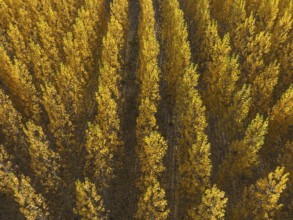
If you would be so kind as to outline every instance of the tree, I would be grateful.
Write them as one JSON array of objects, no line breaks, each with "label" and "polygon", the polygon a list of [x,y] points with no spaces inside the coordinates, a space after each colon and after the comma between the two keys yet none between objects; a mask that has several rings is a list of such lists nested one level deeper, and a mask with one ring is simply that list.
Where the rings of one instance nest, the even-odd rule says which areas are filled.
[{"label": "tree", "polygon": [[174,94],[176,94],[176,85],[178,81],[183,74],[186,68],[189,66],[191,57],[190,46],[188,40],[188,36],[187,27],[184,22],[183,12],[179,7],[179,2],[176,0],[172,0],[164,1],[160,0],[159,2],[161,23],[161,29],[162,47],[164,51],[163,68],[162,69],[163,76],[167,83],[167,92],[173,102],[170,102],[172,106],[174,103]]},{"label": "tree", "polygon": [[23,131],[24,126],[23,122],[23,118],[21,114],[16,110],[9,96],[6,95],[2,89],[0,89],[0,125],[1,135],[4,139],[3,142],[7,148],[9,154],[14,155],[13,161],[21,167],[21,171],[27,174],[30,172],[29,163],[29,153],[27,148],[27,144],[25,139],[25,135]]},{"label": "tree", "polygon": [[23,108],[22,110],[28,118],[29,116],[36,121],[40,120],[40,112],[41,114],[40,104],[38,98],[38,93],[34,84],[31,76],[26,65],[21,61],[14,57],[14,62],[11,61],[4,48],[0,45],[0,54],[1,66],[0,77],[2,81],[6,84],[10,91],[19,101],[19,105]]},{"label": "tree", "polygon": [[140,84],[138,115],[136,122],[136,132],[137,142],[136,153],[139,160],[138,162],[141,175],[140,176],[137,184],[140,191],[139,196],[139,200],[135,216],[138,219],[167,219],[169,212],[165,198],[165,191],[161,186],[159,179],[162,173],[165,169],[163,161],[167,148],[167,144],[165,140],[157,131],[156,117],[158,101],[160,97],[159,92],[159,70],[158,63],[159,45],[156,39],[154,11],[152,1],[148,0],[141,0],[140,5],[141,9],[139,17],[138,35],[139,37],[139,57],[138,80],[139,86]]},{"label": "tree", "polygon": [[221,191],[214,185],[211,189],[207,189],[204,194],[201,203],[197,209],[191,210],[187,213],[191,220],[192,219],[205,220],[219,220],[224,219],[225,215],[225,210],[228,199],[226,198],[225,197],[225,192]]},{"label": "tree", "polygon": [[[281,153],[278,158],[278,163],[285,167],[285,170],[288,171],[289,175],[289,177],[292,177],[293,173],[293,166],[292,162],[293,156],[293,141],[289,141],[284,145],[282,147]],[[291,178],[289,178],[287,185],[287,189],[284,193],[283,201],[287,201],[288,202],[284,203],[284,211],[281,216],[281,218],[287,218],[291,216],[292,216],[293,212],[293,187],[292,189],[293,183],[293,179]]]},{"label": "tree", "polygon": [[20,206],[20,211],[23,215],[27,219],[31,220],[39,218],[45,218],[49,214],[45,198],[41,194],[37,194],[35,190],[32,186],[30,182],[30,178],[26,176],[22,175],[20,177],[16,176],[13,166],[10,160],[10,156],[7,153],[2,145],[0,147],[0,176],[1,182],[0,187],[0,191],[6,193],[12,197]]},{"label": "tree", "polygon": [[275,171],[268,174],[268,177],[260,179],[254,184],[250,186],[245,188],[244,192],[240,201],[233,210],[231,215],[233,219],[237,220],[240,219],[254,219],[258,220],[263,219],[273,220],[277,211],[283,206],[279,201],[281,195],[286,187],[286,184],[288,180],[288,173],[284,173],[284,168],[277,167]]},{"label": "tree", "polygon": [[291,86],[282,96],[280,100],[274,105],[269,115],[269,128],[268,132],[269,136],[268,142],[278,140],[283,137],[286,138],[286,137],[288,133],[288,129],[293,123],[293,115],[292,111],[293,99],[293,86]]},{"label": "tree", "polygon": [[282,96],[272,108],[269,114],[269,118],[268,135],[266,140],[266,144],[261,153],[264,161],[267,161],[267,163],[272,165],[277,163],[275,155],[280,153],[281,146],[285,144],[290,138],[290,128],[293,124],[292,110],[293,96],[293,85],[284,92]]},{"label": "tree", "polygon": [[[72,146],[74,144],[73,137],[73,130],[74,128],[67,112],[55,87],[51,83],[47,83],[43,89],[43,96],[42,103],[45,109],[49,119],[49,124],[48,126],[54,137],[56,142],[57,147],[57,151],[62,158],[63,162],[62,161],[63,166],[69,165],[69,161],[70,157],[79,155],[78,154],[79,149]],[[70,163],[74,163],[73,161]]]},{"label": "tree", "polygon": [[[98,82],[98,90],[96,94],[96,100],[97,108],[96,117],[94,121],[90,126],[86,135],[86,165],[84,173],[95,173],[91,181],[98,184],[101,195],[106,195],[109,182],[114,178],[112,170],[116,169],[118,164],[116,158],[123,153],[123,142],[120,137],[120,125],[119,110],[121,102],[120,85],[123,60],[122,53],[125,47],[125,40],[128,27],[128,0],[118,1],[114,0],[111,4],[111,10],[107,28],[107,32],[102,41],[102,50],[100,60]],[[103,167],[99,167],[101,163]],[[89,165],[93,165],[92,169]]]},{"label": "tree", "polygon": [[205,110],[198,92],[195,88],[197,84],[197,80],[198,76],[194,67],[191,66],[186,70],[178,88],[176,99],[175,114],[176,116],[175,121],[177,125],[178,138],[177,139],[177,152],[179,184],[179,191],[180,195],[179,199],[182,206],[181,209],[186,210],[199,203],[200,201],[201,195],[209,185],[211,171],[210,150],[210,145],[205,131],[207,124],[205,117]]},{"label": "tree", "polygon": [[[229,150],[222,162],[219,166],[218,179],[220,186],[228,190],[231,186],[237,185],[237,189],[241,188],[241,182],[236,181],[238,178],[252,175],[252,169],[259,164],[259,152],[264,143],[265,136],[267,132],[268,121],[264,120],[260,115],[257,115],[255,119],[251,121],[245,132],[244,138],[242,140],[238,140],[234,142],[229,146]],[[234,180],[238,184],[233,184]],[[229,172],[226,171],[229,170]]]},{"label": "tree", "polygon": [[80,217],[80,219],[85,220],[104,220],[108,219],[107,212],[104,206],[103,201],[101,197],[98,193],[95,184],[92,183],[86,178],[84,182],[77,180],[75,186],[76,184],[76,205],[74,209],[74,213]]},{"label": "tree", "polygon": [[159,75],[160,71],[158,65],[159,44],[156,39],[155,26],[155,22],[153,6],[150,1],[145,0],[140,2],[141,10],[139,20],[138,32],[139,40],[139,66],[137,76],[140,89],[139,96],[139,114],[137,119],[136,130],[136,135],[139,141],[146,135],[157,128],[155,115],[157,111],[158,102],[160,98],[159,89]]},{"label": "tree", "polygon": [[42,127],[35,125],[33,122],[29,121],[24,129],[24,133],[26,134],[27,140],[29,144],[30,164],[31,168],[39,179],[46,191],[56,191],[60,187],[61,181],[59,172],[60,160],[60,156],[50,148],[49,143],[46,136],[43,131]]},{"label": "tree", "polygon": [[[83,6],[78,11],[77,17],[73,26],[73,30],[67,33],[63,43],[64,46],[65,60],[66,65],[61,69],[61,72],[58,76],[58,84],[60,91],[63,86],[68,86],[65,80],[66,78],[75,83],[69,87],[68,93],[62,94],[67,107],[70,111],[73,121],[82,120],[85,116],[87,109],[85,109],[87,105],[84,103],[88,103],[92,99],[89,95],[88,88],[90,79],[93,79],[94,73],[97,69],[97,64],[96,54],[98,50],[98,45],[101,41],[105,29],[104,25],[105,5],[105,1],[87,0]],[[69,95],[70,99],[65,100]],[[67,101],[73,101],[70,103]]]},{"label": "tree", "polygon": [[165,168],[163,165],[162,160],[165,154],[167,149],[167,145],[165,141],[161,135],[157,132],[151,132],[149,136],[145,136],[142,143],[140,145],[140,154],[138,155],[140,168],[141,176],[138,183],[138,188],[140,189],[141,193],[139,197],[139,201],[138,206],[135,217],[139,219],[167,219],[169,211],[167,208],[167,202],[165,199],[165,191],[160,185],[158,180]]},{"label": "tree", "polygon": [[138,205],[138,209],[135,216],[138,219],[144,219],[149,220],[154,219],[163,220],[168,218],[169,210],[166,210],[167,202],[165,199],[165,192],[157,181],[154,181],[154,183],[148,185],[148,186],[143,193],[139,200]]},{"label": "tree", "polygon": [[113,175],[113,167],[109,166],[113,159],[113,153],[108,147],[107,139],[103,135],[103,133],[100,128],[98,124],[93,125],[89,123],[89,127],[86,134],[86,143],[85,145],[87,153],[86,159],[85,174],[89,176],[94,177],[96,184],[101,187],[107,187],[109,183],[109,179],[111,179]]}]

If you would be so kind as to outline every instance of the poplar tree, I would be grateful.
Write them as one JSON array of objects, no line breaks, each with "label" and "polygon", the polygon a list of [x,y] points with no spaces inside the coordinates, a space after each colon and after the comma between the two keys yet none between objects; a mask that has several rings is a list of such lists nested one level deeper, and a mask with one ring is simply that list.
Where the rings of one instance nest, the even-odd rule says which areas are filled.
[{"label": "poplar tree", "polygon": [[[120,84],[122,67],[123,61],[122,52],[125,47],[125,40],[128,27],[127,28],[128,18],[128,0],[124,0],[122,1],[115,1],[111,3],[110,19],[108,23],[107,32],[103,39],[102,49],[98,81],[98,90],[96,94],[96,101],[98,106],[95,120],[90,127],[86,136],[86,149],[87,153],[86,162],[86,166],[84,172],[86,176],[90,173],[94,173],[93,182],[98,184],[100,190],[104,193],[108,186],[110,180],[114,177],[112,170],[118,167],[114,159],[118,155],[123,152],[123,143],[120,137],[120,121],[118,111],[121,103]],[[101,162],[102,167],[99,166]]]},{"label": "poplar tree", "polygon": [[[187,28],[184,22],[183,12],[179,9],[179,4],[177,0],[159,1],[161,13],[161,19],[162,39],[165,59],[164,57],[163,75],[167,82],[167,92],[171,97],[170,105],[173,106],[173,119],[176,124],[176,130],[179,134],[176,142],[176,146],[171,146],[170,155],[169,160],[173,161],[173,179],[171,178],[172,185],[175,195],[171,197],[173,201],[172,211],[176,219],[180,209],[180,218],[187,215],[187,211],[196,205],[200,204],[201,195],[209,185],[209,181],[211,168],[210,153],[210,148],[205,131],[206,126],[205,111],[200,97],[196,88],[198,77],[194,67],[191,63],[191,55],[189,43],[187,39]],[[174,182],[177,174],[176,181],[178,185]]]},{"label": "poplar tree", "polygon": [[232,212],[231,217],[236,220],[241,219],[268,219],[272,220],[275,219],[276,212],[284,205],[279,202],[280,197],[284,190],[285,190],[288,179],[288,173],[284,173],[284,168],[277,167],[275,171],[268,174],[267,178],[263,178],[258,180],[255,184],[245,188],[241,199]]},{"label": "poplar tree", "polygon": [[4,48],[0,45],[0,56],[1,64],[0,78],[6,85],[9,89],[11,93],[17,97],[19,101],[19,104],[26,116],[31,118],[37,121],[40,120],[40,112],[41,114],[40,104],[38,98],[38,93],[34,84],[32,80],[32,76],[30,74],[26,65],[21,61],[16,58],[12,61],[7,54]]},{"label": "poplar tree", "polygon": [[290,86],[283,94],[276,104],[274,105],[269,113],[269,119],[268,134],[265,147],[262,149],[261,153],[264,160],[267,164],[276,164],[276,159],[277,159],[274,155],[281,153],[280,147],[285,144],[290,138],[290,128],[293,124],[293,115],[292,111],[293,99],[293,86]]},{"label": "poplar tree", "polygon": [[219,220],[224,219],[225,215],[225,210],[228,199],[226,197],[225,199],[225,194],[222,190],[221,192],[215,185],[210,189],[206,190],[204,195],[203,195],[201,204],[197,208],[191,209],[188,213],[188,215],[190,219],[207,220]]},{"label": "poplar tree", "polygon": [[9,154],[14,155],[13,161],[20,166],[21,171],[27,174],[30,172],[29,163],[29,153],[27,149],[27,144],[25,139],[25,135],[23,131],[24,126],[23,122],[23,118],[21,114],[16,110],[9,96],[6,95],[2,89],[0,89],[0,125],[1,135],[3,138],[2,143],[4,143],[7,148]]},{"label": "poplar tree", "polygon": [[288,129],[293,123],[293,106],[292,108],[293,102],[293,86],[290,86],[287,90],[273,107],[269,115],[269,136],[268,141],[272,142],[273,141],[277,141],[283,138],[289,137]]},{"label": "poplar tree", "polygon": [[163,158],[165,155],[167,148],[167,144],[165,140],[157,130],[156,117],[158,101],[160,97],[159,92],[159,70],[158,63],[159,45],[156,39],[155,24],[155,19],[154,15],[153,4],[151,0],[140,0],[140,7],[141,9],[139,17],[138,35],[139,39],[139,66],[137,75],[138,81],[140,87],[139,98],[138,116],[136,122],[136,131],[137,143],[136,152],[138,159],[140,175],[137,185],[140,191],[138,200],[139,200],[135,216],[138,219],[167,219],[169,212],[167,208],[167,202],[165,198],[165,190],[161,187],[160,178],[165,168],[163,164]]},{"label": "poplar tree", "polygon": [[178,81],[183,74],[185,70],[190,64],[191,54],[190,49],[190,45],[188,41],[188,36],[187,27],[184,22],[183,12],[179,7],[179,2],[176,0],[163,1],[159,1],[161,24],[161,29],[162,47],[164,51],[164,57],[162,70],[163,76],[167,83],[167,90],[171,100],[173,99],[173,104],[171,101],[171,105],[174,104],[174,94],[176,94],[176,88]]},{"label": "poplar tree", "polygon": [[36,175],[40,180],[46,191],[56,191],[60,186],[61,181],[59,172],[60,161],[60,157],[57,153],[50,149],[49,142],[41,127],[34,124],[33,122],[29,121],[24,129],[24,131],[27,137],[27,141],[30,145],[29,146],[30,161],[31,161],[30,165],[32,170],[34,171]]},{"label": "poplar tree", "polygon": [[43,96],[42,103],[45,109],[49,119],[48,127],[54,136],[57,147],[57,151],[63,159],[62,166],[70,166],[68,163],[70,162],[69,159],[78,154],[79,149],[76,149],[74,146],[73,134],[73,126],[71,122],[68,114],[55,87],[51,83],[47,83],[43,89]]},{"label": "poplar tree", "polygon": [[[255,119],[251,121],[245,132],[244,139],[235,141],[229,146],[228,152],[222,162],[219,166],[218,180],[223,188],[228,190],[229,187],[233,186],[233,182],[236,181],[239,189],[241,186],[237,179],[241,177],[247,177],[252,176],[252,168],[258,165],[260,161],[259,156],[259,152],[264,143],[265,136],[267,132],[268,121],[264,120],[261,116],[257,115]],[[229,170],[229,172],[226,171]]]},{"label": "poplar tree", "polygon": [[198,92],[195,88],[197,85],[197,80],[198,76],[194,68],[195,67],[189,67],[184,74],[177,91],[175,111],[178,136],[177,141],[177,152],[179,183],[179,200],[182,206],[181,208],[184,210],[188,209],[195,205],[200,203],[201,194],[204,192],[209,185],[212,165],[210,159],[210,145],[205,131],[207,124],[205,117],[205,108],[203,105]]},{"label": "poplar tree", "polygon": [[75,184],[76,188],[76,204],[74,209],[74,213],[80,217],[80,219],[85,220],[104,220],[109,219],[107,215],[107,212],[104,206],[103,201],[101,197],[98,193],[95,184],[92,183],[86,178],[84,182],[77,180]]},{"label": "poplar tree", "polygon": [[[103,18],[105,11],[104,7],[105,1],[87,0],[83,6],[78,11],[77,17],[73,26],[73,30],[67,33],[63,43],[66,63],[65,67],[61,68],[61,71],[57,78],[58,85],[60,90],[65,86],[69,86],[70,90],[69,90],[61,95],[66,104],[66,106],[70,111],[72,117],[75,121],[83,119],[87,109],[85,109],[89,99],[87,88],[89,84],[89,80],[93,79],[94,71],[97,71],[95,63],[96,63],[95,54],[98,48],[97,46],[103,34],[104,25]],[[75,84],[69,85],[67,78]],[[97,28],[101,28],[98,33]]]},{"label": "poplar tree", "polygon": [[281,217],[286,218],[292,216],[293,212],[293,179],[291,178],[290,178],[293,174],[293,166],[292,162],[293,156],[293,141],[288,141],[287,143],[282,146],[282,147],[281,153],[278,158],[278,163],[283,166],[285,167],[285,169],[289,174],[289,179],[287,185],[287,189],[284,193],[283,201],[287,201],[286,202],[284,205],[284,211],[281,215]]},{"label": "poplar tree", "polygon": [[[143,0],[137,1],[115,0],[0,0],[0,201],[0,217],[7,219],[23,218],[28,219],[110,219],[114,218],[165,219],[290,219],[293,214],[293,184],[287,173],[292,174],[293,84],[293,0]],[[132,111],[126,112],[125,107],[131,107]]]},{"label": "poplar tree", "polygon": [[139,180],[138,185],[139,190],[140,188],[141,193],[139,197],[138,207],[135,216],[138,219],[168,219],[169,210],[167,208],[167,202],[165,199],[165,191],[162,187],[158,180],[165,168],[162,162],[164,156],[167,149],[167,145],[164,139],[158,132],[154,131],[144,137],[140,146],[140,153],[138,156],[140,164],[140,171],[142,174]]},{"label": "poplar tree", "polygon": [[48,209],[45,198],[41,194],[37,194],[35,190],[32,186],[30,182],[31,182],[29,177],[22,175],[19,178],[15,173],[14,167],[11,162],[11,158],[7,153],[2,145],[0,145],[0,176],[1,182],[0,187],[0,191],[10,196],[18,203],[20,207],[20,211],[26,219],[30,219],[45,218],[49,214]]}]

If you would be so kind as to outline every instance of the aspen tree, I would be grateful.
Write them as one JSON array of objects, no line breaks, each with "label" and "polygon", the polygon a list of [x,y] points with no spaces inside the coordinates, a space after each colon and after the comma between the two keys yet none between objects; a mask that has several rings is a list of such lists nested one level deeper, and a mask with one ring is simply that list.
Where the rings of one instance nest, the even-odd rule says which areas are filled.
[{"label": "aspen tree", "polygon": [[32,80],[32,77],[29,72],[26,65],[21,61],[15,58],[13,62],[10,59],[6,52],[2,46],[0,46],[0,60],[1,64],[0,78],[6,85],[9,88],[10,92],[18,98],[25,114],[28,118],[28,116],[32,118],[37,122],[40,118],[41,109],[40,109],[38,97],[38,93]]},{"label": "aspen tree", "polygon": [[242,197],[240,201],[233,210],[231,215],[233,219],[237,220],[240,219],[266,219],[273,220],[277,211],[283,206],[279,201],[282,193],[286,187],[286,184],[288,180],[288,173],[284,173],[284,168],[277,167],[275,171],[268,174],[268,177],[260,179],[254,184],[250,186],[245,188]]},{"label": "aspen tree", "polygon": [[29,152],[31,161],[30,165],[32,169],[40,180],[44,187],[48,191],[52,191],[57,190],[60,185],[59,167],[60,165],[60,156],[51,149],[50,150],[49,142],[41,127],[40,126],[36,126],[33,122],[29,121],[24,129],[24,131],[27,137],[27,141],[30,145],[29,146]]},{"label": "aspen tree", "polygon": [[80,219],[85,220],[104,220],[108,219],[107,212],[104,206],[103,201],[101,197],[98,193],[95,184],[92,183],[86,178],[84,182],[77,180],[75,185],[76,187],[76,205],[74,209],[74,213],[80,217]]},{"label": "aspen tree", "polygon": [[228,199],[226,198],[225,197],[225,192],[221,191],[214,185],[211,189],[207,189],[204,194],[202,200],[201,204],[199,205],[197,209],[191,210],[187,213],[190,219],[201,220],[223,220],[225,216],[225,210]]},{"label": "aspen tree", "polygon": [[49,214],[45,199],[41,194],[37,194],[35,190],[32,186],[30,182],[30,178],[23,175],[19,177],[16,176],[10,157],[4,149],[4,148],[1,144],[0,149],[0,180],[1,178],[0,191],[1,191],[9,195],[18,203],[20,207],[20,211],[26,219],[33,220],[33,219],[44,218]]},{"label": "aspen tree", "polygon": [[[240,177],[245,176],[251,176],[251,169],[259,164],[259,152],[264,143],[264,139],[267,132],[268,121],[264,120],[260,115],[257,115],[255,119],[251,121],[245,132],[244,138],[242,140],[234,141],[229,147],[229,151],[220,165],[218,179],[222,187],[228,190],[229,186],[228,185],[235,181]],[[226,171],[229,170],[229,172]]]}]

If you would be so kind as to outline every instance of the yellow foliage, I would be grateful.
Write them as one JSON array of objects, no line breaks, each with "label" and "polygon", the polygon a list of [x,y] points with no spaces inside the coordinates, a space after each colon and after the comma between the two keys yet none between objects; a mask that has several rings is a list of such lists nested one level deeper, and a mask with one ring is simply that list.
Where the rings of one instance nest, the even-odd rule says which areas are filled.
[{"label": "yellow foliage", "polygon": [[[240,177],[248,175],[251,175],[251,169],[259,164],[259,152],[264,143],[264,139],[267,132],[268,122],[264,120],[261,116],[257,115],[255,119],[251,121],[245,132],[245,137],[241,140],[234,141],[229,147],[229,151],[219,167],[218,179],[222,187],[228,189],[230,183]],[[229,170],[229,172],[226,171]]]},{"label": "yellow foliage", "polygon": [[188,215],[190,219],[199,220],[223,220],[225,217],[225,210],[228,199],[226,198],[225,197],[225,192],[221,191],[214,185],[211,189],[207,189],[202,197],[202,199],[201,204],[197,207],[199,208],[195,209],[188,210]]},{"label": "yellow foliage", "polygon": [[262,219],[271,220],[275,219],[276,212],[283,206],[279,202],[280,197],[286,187],[286,183],[288,180],[288,173],[284,173],[284,168],[277,167],[275,171],[268,174],[268,178],[259,179],[255,184],[245,188],[241,201],[237,205],[234,209],[232,213],[232,219],[238,220],[239,219],[247,219],[264,220]]},{"label": "yellow foliage", "polygon": [[21,61],[15,58],[13,63],[2,46],[0,46],[0,79],[4,82],[11,92],[13,94],[19,99],[21,105],[24,109],[23,110],[27,117],[30,117],[37,121],[38,121],[40,116],[41,110],[39,104],[38,93],[34,84],[32,77],[29,72],[27,66]]},{"label": "yellow foliage", "polygon": [[0,180],[1,178],[0,190],[5,193],[9,195],[18,203],[20,207],[20,211],[27,220],[33,220],[41,218],[45,218],[49,214],[45,199],[41,194],[37,194],[35,190],[32,186],[30,182],[30,178],[22,175],[19,177],[16,176],[9,156],[6,152],[3,146],[1,144],[0,149]]},{"label": "yellow foliage", "polygon": [[56,144],[58,147],[58,151],[63,157],[66,152],[71,151],[71,149],[68,149],[69,145],[72,144],[72,138],[73,126],[71,122],[64,106],[62,102],[60,97],[55,88],[51,83],[47,83],[43,89],[43,98],[42,103],[48,115],[49,120],[50,120],[49,124],[49,128],[52,133],[56,139]]},{"label": "yellow foliage", "polygon": [[74,209],[74,213],[79,216],[81,220],[104,220],[108,219],[107,212],[104,206],[103,201],[101,197],[97,192],[96,186],[92,183],[86,178],[84,182],[77,180],[75,186],[76,184],[76,205]]},{"label": "yellow foliage", "polygon": [[103,134],[98,124],[94,125],[89,124],[89,127],[86,136],[86,142],[85,146],[87,152],[85,173],[90,174],[96,178],[100,186],[106,187],[108,184],[108,180],[112,177],[113,173],[113,167],[109,166],[113,160],[113,153],[109,147],[109,142],[108,144],[107,139]]},{"label": "yellow foliage", "polygon": [[278,101],[272,109],[269,115],[269,141],[271,142],[276,141],[285,136],[288,134],[288,128],[293,125],[293,86],[291,86],[282,96],[280,100]]},{"label": "yellow foliage", "polygon": [[176,97],[175,118],[179,135],[177,139],[177,147],[178,163],[180,179],[180,189],[183,197],[191,198],[196,200],[197,196],[200,191],[204,191],[207,185],[208,187],[211,168],[210,153],[210,146],[205,131],[207,124],[205,117],[205,108],[202,103],[201,99],[196,88],[198,75],[197,74],[194,67],[190,66],[186,70],[178,88],[178,92]]},{"label": "yellow foliage", "polygon": [[167,206],[167,202],[165,199],[165,193],[164,189],[162,189],[159,183],[155,179],[154,182],[148,185],[147,187],[140,198],[138,204],[138,209],[135,215],[135,218],[138,219],[150,220],[154,219],[159,220],[164,220],[168,218],[169,210],[165,207]]},{"label": "yellow foliage", "polygon": [[162,172],[166,169],[163,165],[162,161],[167,149],[167,144],[163,137],[158,133],[158,132],[154,131],[148,135],[144,137],[141,144],[140,145],[140,151],[138,156],[140,164],[140,172],[142,172],[141,180],[139,185],[142,185],[142,187],[147,186],[152,183],[154,179],[156,179],[161,176]]},{"label": "yellow foliage", "polygon": [[167,149],[167,144],[165,140],[157,131],[156,119],[155,115],[157,110],[158,101],[160,97],[159,92],[159,70],[158,63],[159,45],[156,39],[155,24],[153,4],[152,0],[140,0],[141,12],[140,10],[138,31],[139,41],[139,55],[138,82],[140,86],[139,101],[139,113],[136,122],[136,132],[137,142],[136,153],[139,160],[139,166],[141,175],[137,184],[140,191],[138,204],[135,216],[138,219],[167,219],[169,211],[167,208],[167,202],[165,198],[165,192],[158,181],[165,168],[163,164],[163,158]]},{"label": "yellow foliage", "polygon": [[31,164],[30,165],[32,169],[40,180],[46,190],[50,191],[51,190],[56,190],[60,185],[59,167],[60,165],[60,156],[50,148],[49,143],[46,136],[43,131],[42,127],[35,125],[33,122],[29,121],[24,129],[24,131],[27,137],[27,141],[30,145],[29,146],[29,151]]},{"label": "yellow foliage", "polygon": [[191,56],[190,47],[188,40],[188,35],[187,28],[184,22],[183,12],[180,9],[178,0],[170,0],[166,1],[162,0],[159,0],[160,11],[161,17],[161,31],[162,43],[165,57],[163,62],[163,76],[167,83],[167,88],[169,96],[174,97],[178,81],[182,76],[189,65]]}]

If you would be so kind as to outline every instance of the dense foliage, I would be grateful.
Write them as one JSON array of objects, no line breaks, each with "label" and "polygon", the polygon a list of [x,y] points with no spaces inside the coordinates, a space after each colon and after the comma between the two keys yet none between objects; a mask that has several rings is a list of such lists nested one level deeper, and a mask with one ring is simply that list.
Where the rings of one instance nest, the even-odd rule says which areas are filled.
[{"label": "dense foliage", "polygon": [[148,220],[181,219],[202,220],[293,219],[293,0],[69,0],[0,0],[0,219],[81,219],[86,220],[135,219]]}]

